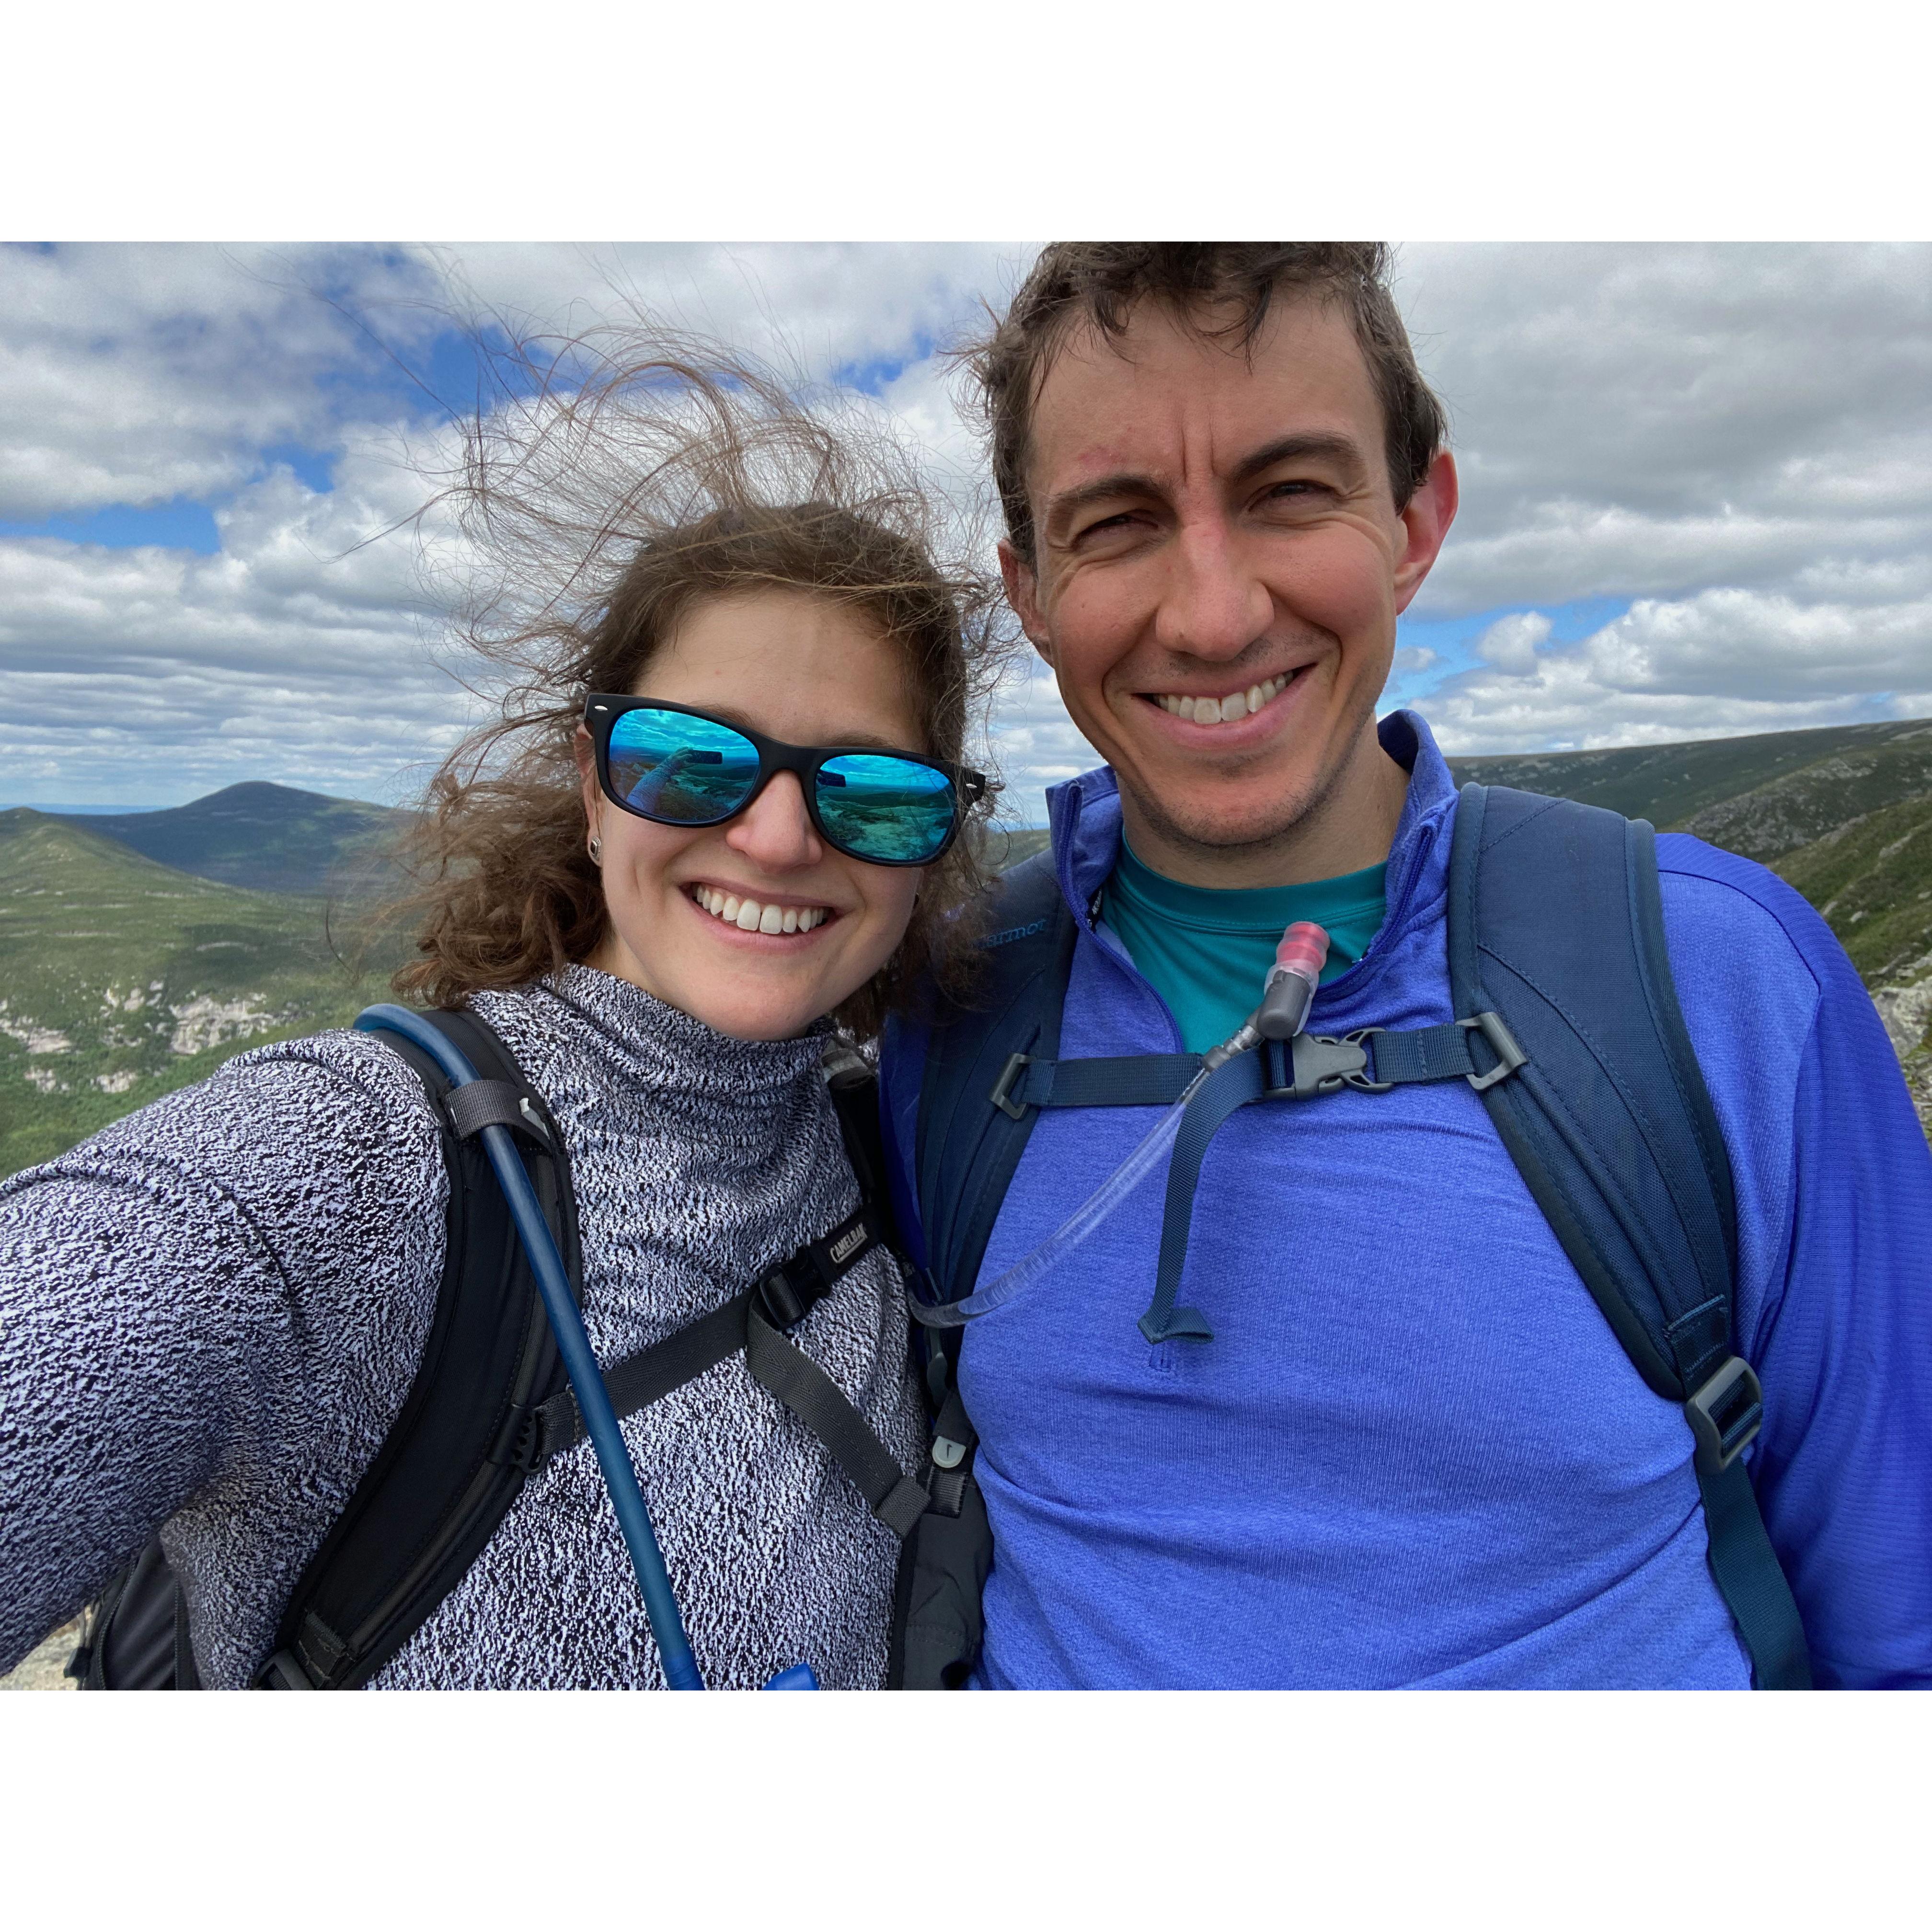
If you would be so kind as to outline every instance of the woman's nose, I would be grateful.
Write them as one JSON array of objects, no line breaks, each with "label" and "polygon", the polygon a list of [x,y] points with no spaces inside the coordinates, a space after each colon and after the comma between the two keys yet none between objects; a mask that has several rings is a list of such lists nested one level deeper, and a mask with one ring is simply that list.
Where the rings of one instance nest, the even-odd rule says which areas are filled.
[{"label": "woman's nose", "polygon": [[796,773],[783,770],[775,776],[748,807],[726,827],[726,842],[730,848],[766,871],[793,869],[817,863],[824,856],[823,848],[807,811],[801,782]]}]

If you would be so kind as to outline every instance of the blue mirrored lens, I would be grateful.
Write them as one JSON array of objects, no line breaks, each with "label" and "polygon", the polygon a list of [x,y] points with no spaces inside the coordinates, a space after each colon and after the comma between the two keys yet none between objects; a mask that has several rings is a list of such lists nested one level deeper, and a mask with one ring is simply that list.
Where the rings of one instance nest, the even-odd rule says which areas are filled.
[{"label": "blue mirrored lens", "polygon": [[616,797],[633,809],[660,821],[693,825],[717,823],[742,808],[755,786],[760,766],[756,747],[738,731],[712,721],[670,711],[642,707],[622,713],[612,728],[609,750],[610,778]]},{"label": "blue mirrored lens", "polygon": [[881,862],[920,863],[932,859],[945,843],[955,822],[953,784],[946,773],[934,767],[887,754],[853,754],[827,760],[819,772],[816,800],[818,816],[827,833],[856,856]]}]

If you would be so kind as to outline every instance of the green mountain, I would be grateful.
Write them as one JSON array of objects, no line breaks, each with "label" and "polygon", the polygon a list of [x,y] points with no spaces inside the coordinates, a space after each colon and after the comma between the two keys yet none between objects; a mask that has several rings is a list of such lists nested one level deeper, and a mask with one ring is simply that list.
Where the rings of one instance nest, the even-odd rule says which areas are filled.
[{"label": "green mountain", "polygon": [[339,799],[266,782],[237,783],[180,808],[116,814],[44,814],[96,836],[112,839],[151,860],[203,878],[256,890],[309,896],[366,896],[391,883],[386,854],[412,814],[359,801]]},{"label": "green mountain", "polygon": [[0,812],[0,1175],[50,1156],[140,1104],[202,1076],[241,1047],[343,1023],[381,992],[394,962],[387,951],[359,962],[341,917],[320,898],[240,890],[157,863],[73,820],[22,808]]},{"label": "green mountain", "polygon": [[[373,898],[395,878],[384,855],[410,814],[267,784],[248,784],[169,812],[98,817],[0,812],[0,1175],[51,1156],[147,1100],[198,1078],[241,1047],[342,1023],[383,992],[407,939],[393,932],[368,949],[343,902]],[[1772,866],[1821,910],[1870,988],[1932,1132],[1932,721],[1920,720],[1600,752],[1451,759],[1456,776],[1574,796],[1697,835]],[[1047,835],[1030,829],[988,835],[988,858],[1004,867],[1040,849]]]}]

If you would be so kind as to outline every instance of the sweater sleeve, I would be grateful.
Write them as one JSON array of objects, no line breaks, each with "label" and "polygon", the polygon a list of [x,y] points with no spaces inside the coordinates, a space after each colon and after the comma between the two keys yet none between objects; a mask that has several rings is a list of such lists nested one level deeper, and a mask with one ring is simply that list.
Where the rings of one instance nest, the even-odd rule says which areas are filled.
[{"label": "sweater sleeve", "polygon": [[1730,1154],[1739,1207],[1738,1345],[1762,1382],[1766,1417],[1750,1464],[1765,1522],[1801,1611],[1817,1683],[1845,1688],[1932,1684],[1932,1156],[1886,1031],[1858,976],[1822,920],[1783,882],[1747,862],[1676,837],[1660,841],[1674,975]]},{"label": "sweater sleeve", "polygon": [[416,1077],[397,1056],[361,1036],[334,1034],[244,1053],[199,1086],[161,1099],[58,1159],[0,1185],[0,1669],[9,1668],[51,1628],[77,1611],[164,1524],[196,1617],[197,1654],[210,1683],[242,1682],[297,1576],[398,1413],[422,1352],[441,1270],[447,1186],[436,1120]]}]

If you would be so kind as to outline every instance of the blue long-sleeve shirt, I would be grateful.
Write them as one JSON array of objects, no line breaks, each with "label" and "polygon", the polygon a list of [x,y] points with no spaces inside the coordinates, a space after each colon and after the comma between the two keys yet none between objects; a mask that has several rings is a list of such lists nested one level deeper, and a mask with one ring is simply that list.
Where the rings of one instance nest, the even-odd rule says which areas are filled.
[{"label": "blue long-sleeve shirt", "polygon": [[[1740,1686],[1750,1669],[1709,1572],[1690,1432],[1681,1410],[1644,1385],[1532,1201],[1474,1092],[1454,1082],[1241,1109],[1220,1129],[1204,1163],[1180,1299],[1208,1316],[1214,1342],[1150,1347],[1136,1325],[1152,1288],[1162,1198],[1157,1175],[1044,1280],[964,1331],[959,1371],[996,1544],[980,1682],[1000,1686]],[[1821,1685],[1932,1684],[1932,1162],[1890,1046],[1857,975],[1817,914],[1773,874],[1685,836],[1658,842],[1673,975],[1734,1168],[1738,1213],[1738,1343],[1763,1382],[1766,1421],[1748,1456],[1768,1531],[1796,1594]],[[1364,957],[1320,992],[1309,1024],[1323,1034],[1449,1021],[1444,897],[1456,788],[1424,724],[1407,712],[1384,722],[1383,742],[1412,772],[1388,868],[1388,918]],[[1059,880],[1079,926],[1059,1051],[1066,1058],[1180,1051],[1173,1016],[1090,910],[1118,855],[1121,824],[1113,776],[1102,770],[1058,788],[1049,800]],[[1127,1154],[1150,1123],[1143,1109],[1042,1113],[994,1230],[979,1279],[988,1282],[1052,1232]],[[922,1042],[910,1030],[888,1040],[885,1099],[895,1157],[909,1171]]]}]

